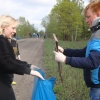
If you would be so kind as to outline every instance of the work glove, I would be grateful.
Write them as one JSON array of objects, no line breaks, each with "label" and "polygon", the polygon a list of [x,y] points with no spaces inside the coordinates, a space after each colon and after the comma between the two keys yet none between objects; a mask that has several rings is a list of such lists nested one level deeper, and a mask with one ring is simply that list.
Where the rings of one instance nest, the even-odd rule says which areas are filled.
[{"label": "work glove", "polygon": [[59,50],[62,54],[64,51],[64,49],[62,47],[58,46],[58,52]]},{"label": "work glove", "polygon": [[61,62],[65,63],[66,61],[66,56],[60,52],[58,52],[54,51],[55,59],[57,62]]},{"label": "work glove", "polygon": [[30,69],[34,70],[35,68],[40,69],[40,68],[34,65],[31,65]]},{"label": "work glove", "polygon": [[30,75],[39,77],[40,78],[43,80],[44,80],[43,76],[37,71],[31,70]]},{"label": "work glove", "polygon": [[21,58],[19,54],[17,57],[18,60],[21,60]]}]

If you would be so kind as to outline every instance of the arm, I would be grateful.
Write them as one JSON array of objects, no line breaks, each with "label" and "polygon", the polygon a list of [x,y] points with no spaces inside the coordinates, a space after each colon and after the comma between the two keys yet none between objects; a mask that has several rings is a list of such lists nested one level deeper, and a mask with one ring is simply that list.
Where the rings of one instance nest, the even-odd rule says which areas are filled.
[{"label": "arm", "polygon": [[10,42],[9,44],[8,39],[4,38],[5,37],[0,36],[0,71],[4,72],[2,73],[11,74],[15,74],[13,73],[23,75],[23,74],[27,74],[31,75],[36,76],[44,80],[44,79],[40,73],[34,70],[31,70],[30,68],[30,64],[29,64],[26,62],[25,62],[15,59],[15,54],[14,56],[13,47],[12,49]]},{"label": "arm", "polygon": [[0,70],[4,71],[5,73],[5,70],[8,74],[8,72],[11,73],[15,73],[23,75],[25,73],[29,74],[31,70],[28,68],[29,64],[27,63],[25,63],[21,62],[23,63],[20,62],[19,64],[18,60],[15,59],[15,56],[12,48],[10,43],[9,43],[7,39],[1,38],[0,39]]},{"label": "arm", "polygon": [[66,64],[67,64],[73,67],[85,69],[93,69],[97,68],[100,64],[100,52],[95,51],[91,51],[88,57],[66,57]]},{"label": "arm", "polygon": [[69,57],[85,57],[86,51],[86,47],[82,49],[64,49],[64,50],[63,54]]}]

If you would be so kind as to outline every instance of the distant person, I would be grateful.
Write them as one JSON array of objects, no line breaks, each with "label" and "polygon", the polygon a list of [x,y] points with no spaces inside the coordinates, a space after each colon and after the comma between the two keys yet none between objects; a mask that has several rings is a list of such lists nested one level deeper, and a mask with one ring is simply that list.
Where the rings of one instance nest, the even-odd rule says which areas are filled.
[{"label": "distant person", "polygon": [[[16,59],[21,60],[19,50],[18,43],[16,37],[16,32],[13,37],[10,39],[9,40],[13,48]],[[12,83],[12,85],[16,85],[17,84],[14,80]]]},{"label": "distant person", "polygon": [[37,37],[39,38],[39,33],[37,33]]},{"label": "distant person", "polygon": [[30,31],[29,33],[29,37],[32,37],[32,35]]},{"label": "distant person", "polygon": [[58,50],[61,52],[58,52],[54,51],[55,59],[58,62],[62,62],[76,68],[80,68],[83,69],[84,73],[84,79],[87,86],[88,87],[90,88],[89,97],[90,95],[90,100],[100,100],[100,2],[93,2],[89,4],[85,7],[84,13],[86,20],[85,20],[86,22],[89,26],[91,30],[92,34],[86,46],[82,49],[73,49],[67,48],[69,49],[63,49],[62,47],[58,46]]},{"label": "distant person", "polygon": [[11,39],[11,43],[13,47],[14,53],[17,59],[20,60],[21,60],[19,49],[18,43],[16,37],[16,32],[13,37]]},{"label": "distant person", "polygon": [[44,34],[44,40],[46,38],[46,34]]},{"label": "distant person", "polygon": [[0,17],[0,100],[16,100],[14,92],[11,83],[12,85],[13,78],[13,74],[17,74],[22,75],[26,74],[39,77],[40,78],[44,80],[44,79],[41,74],[37,71],[34,70],[34,68],[38,68],[37,66],[30,64],[27,63],[27,62],[16,59],[13,48],[11,44],[8,39],[14,37],[12,36],[16,33],[16,29],[18,25],[18,21],[12,17],[8,15],[3,15],[1,16]]}]

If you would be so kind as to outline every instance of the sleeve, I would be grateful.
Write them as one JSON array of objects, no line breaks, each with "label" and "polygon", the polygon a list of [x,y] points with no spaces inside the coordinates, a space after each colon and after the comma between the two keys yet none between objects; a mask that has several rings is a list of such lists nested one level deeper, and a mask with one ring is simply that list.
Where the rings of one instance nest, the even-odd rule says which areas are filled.
[{"label": "sleeve", "polygon": [[100,64],[100,52],[92,51],[91,51],[88,57],[67,57],[66,60],[66,64],[67,64],[73,67],[84,69],[93,69],[97,68]]},{"label": "sleeve", "polygon": [[[31,69],[29,67],[30,65],[26,62],[20,61],[16,59],[13,58],[11,54],[11,51],[9,51],[9,48],[8,44],[5,40],[0,38],[0,70],[2,70],[4,72],[9,73],[13,73],[22,75],[25,74],[30,74]],[[12,50],[13,52],[13,49]]]},{"label": "sleeve", "polygon": [[64,50],[63,54],[69,57],[85,57],[86,49],[86,47],[82,49],[64,49]]}]

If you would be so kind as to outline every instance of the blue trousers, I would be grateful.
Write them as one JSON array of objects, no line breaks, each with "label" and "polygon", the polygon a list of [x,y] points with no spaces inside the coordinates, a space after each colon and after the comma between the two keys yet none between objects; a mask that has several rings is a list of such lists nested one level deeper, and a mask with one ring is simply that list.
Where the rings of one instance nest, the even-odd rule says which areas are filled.
[{"label": "blue trousers", "polygon": [[90,91],[89,96],[90,94],[90,100],[100,100],[100,88],[91,88]]}]

